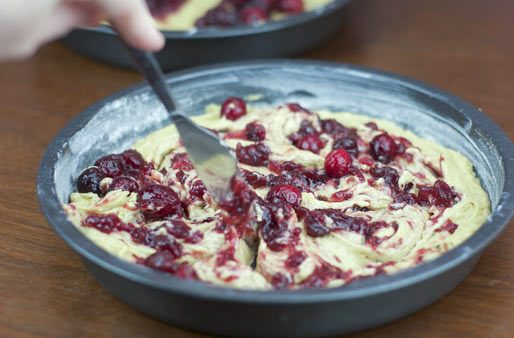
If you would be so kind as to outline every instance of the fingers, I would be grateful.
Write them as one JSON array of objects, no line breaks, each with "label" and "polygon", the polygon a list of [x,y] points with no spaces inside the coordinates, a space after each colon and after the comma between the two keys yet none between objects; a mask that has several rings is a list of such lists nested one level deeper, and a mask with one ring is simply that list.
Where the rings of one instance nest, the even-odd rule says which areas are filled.
[{"label": "fingers", "polygon": [[4,50],[0,51],[0,59],[7,59],[26,58],[32,56],[35,52],[42,44],[60,37],[66,34],[75,26],[92,25],[98,24],[100,17],[98,8],[92,3],[83,1],[77,2],[61,2],[57,0],[37,1],[38,7],[32,7],[30,12],[21,6],[17,9],[14,5],[9,8],[9,15],[10,21],[0,20],[5,26],[0,37]]},{"label": "fingers", "polygon": [[82,1],[80,2],[63,2],[56,6],[53,11],[40,29],[40,34],[39,43],[41,44],[63,36],[76,26],[88,26],[97,25],[101,20],[101,13],[95,5],[91,3]]},{"label": "fingers", "polygon": [[136,48],[152,51],[159,51],[164,45],[164,37],[157,29],[151,16],[143,0],[93,0],[105,13],[106,16],[122,37],[131,45]]}]

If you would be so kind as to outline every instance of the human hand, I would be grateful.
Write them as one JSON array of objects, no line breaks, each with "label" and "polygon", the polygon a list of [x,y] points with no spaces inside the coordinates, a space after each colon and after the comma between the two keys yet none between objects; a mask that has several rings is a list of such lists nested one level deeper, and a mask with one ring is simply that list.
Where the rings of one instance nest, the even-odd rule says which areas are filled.
[{"label": "human hand", "polygon": [[32,55],[42,44],[65,35],[73,28],[77,26],[93,26],[104,20],[108,20],[117,30],[128,43],[137,48],[153,51],[161,49],[164,44],[164,37],[156,28],[143,0],[39,0],[35,1],[25,0],[0,0],[0,60],[4,60],[28,57]]}]

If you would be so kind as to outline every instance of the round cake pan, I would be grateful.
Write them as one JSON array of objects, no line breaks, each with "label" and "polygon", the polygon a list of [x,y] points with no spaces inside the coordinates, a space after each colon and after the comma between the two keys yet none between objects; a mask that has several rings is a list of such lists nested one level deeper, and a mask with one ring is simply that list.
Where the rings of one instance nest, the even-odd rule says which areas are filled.
[{"label": "round cake pan", "polygon": [[79,232],[68,220],[61,206],[74,190],[74,183],[80,172],[103,154],[119,152],[130,147],[136,140],[169,123],[167,114],[146,83],[141,83],[112,95],[82,112],[61,130],[48,147],[42,159],[38,173],[37,192],[43,212],[54,229],[78,254],[90,272],[104,288],[120,299],[147,314],[185,328],[222,335],[254,337],[316,337],[347,333],[383,324],[418,310],[446,294],[465,278],[475,265],[485,247],[505,229],[514,212],[514,148],[509,138],[484,113],[458,98],[431,86],[397,75],[359,67],[324,62],[283,60],[225,64],[174,73],[166,78],[186,114],[201,114],[208,103],[220,103],[229,96],[261,95],[254,104],[277,105],[289,102],[297,102],[311,109],[326,108],[336,111],[349,111],[390,120],[422,137],[435,140],[443,145],[461,152],[471,160],[480,179],[491,200],[492,212],[483,226],[461,245],[434,260],[393,275],[384,275],[358,281],[339,288],[290,291],[250,291],[216,287],[199,282],[189,281],[120,260],[99,248]]},{"label": "round cake pan", "polygon": [[[193,66],[217,62],[243,60],[263,58],[293,56],[313,47],[330,37],[340,26],[343,22],[341,16],[343,9],[351,0],[336,0],[316,10],[258,26],[246,26],[220,29],[216,28],[186,31],[163,31],[166,39],[166,45],[156,56],[163,69],[167,71]],[[133,67],[114,33],[107,25],[94,28],[77,28],[61,40],[67,45],[74,50],[93,58],[121,67]]]}]

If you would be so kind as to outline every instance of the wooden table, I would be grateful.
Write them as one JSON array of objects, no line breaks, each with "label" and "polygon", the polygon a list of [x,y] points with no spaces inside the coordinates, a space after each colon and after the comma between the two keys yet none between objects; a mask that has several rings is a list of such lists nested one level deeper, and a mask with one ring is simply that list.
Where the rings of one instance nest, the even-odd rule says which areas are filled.
[{"label": "wooden table", "polygon": [[[108,294],[85,270],[75,254],[53,231],[41,213],[35,191],[36,172],[43,151],[55,134],[75,115],[101,98],[140,80],[132,71],[111,68],[76,54],[58,43],[52,43],[29,60],[0,65],[0,225],[0,337],[106,337],[110,336],[131,337],[208,337],[162,323],[139,313]],[[510,137],[514,139],[514,2],[510,0],[415,0],[357,0],[347,8],[342,29],[329,41],[302,57],[346,62],[369,66],[410,76],[442,88],[459,96],[485,111]],[[487,249],[474,271],[462,284],[441,300],[414,315],[379,328],[360,333],[355,337],[514,337],[514,229],[512,225]]]}]

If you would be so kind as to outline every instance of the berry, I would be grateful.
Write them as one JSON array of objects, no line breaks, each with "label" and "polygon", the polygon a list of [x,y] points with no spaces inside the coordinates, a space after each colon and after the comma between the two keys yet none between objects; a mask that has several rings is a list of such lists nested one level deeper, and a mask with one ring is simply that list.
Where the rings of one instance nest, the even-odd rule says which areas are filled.
[{"label": "berry", "polygon": [[266,12],[261,9],[257,7],[246,7],[240,13],[242,21],[246,24],[255,24],[260,23],[266,21],[268,17],[267,16]]},{"label": "berry", "polygon": [[262,141],[265,139],[266,133],[265,127],[255,121],[246,125],[245,130],[245,135],[246,139],[253,141]]},{"label": "berry", "polygon": [[337,136],[341,137],[352,138],[357,136],[355,129],[351,129],[347,128],[335,120],[333,119],[328,119],[326,120],[320,120],[320,125],[323,132],[332,135],[333,137]]},{"label": "berry", "polygon": [[134,150],[127,150],[121,154],[122,160],[123,158],[124,169],[128,171],[133,170],[140,170],[144,167],[145,162],[143,158],[140,153]]},{"label": "berry", "polygon": [[277,5],[277,9],[280,11],[288,13],[295,14],[302,13],[304,10],[303,5],[303,1],[301,0],[279,0]]},{"label": "berry", "polygon": [[364,125],[366,126],[372,130],[374,131],[378,130],[378,127],[375,122],[369,122]]},{"label": "berry", "polygon": [[443,225],[435,230],[435,232],[439,232],[446,231],[452,234],[458,229],[458,225],[454,223],[449,219]]},{"label": "berry", "polygon": [[376,179],[379,178],[384,178],[385,184],[390,188],[392,192],[399,192],[400,190],[398,183],[399,178],[398,171],[392,167],[385,166],[381,167],[371,167],[370,172],[371,176]]},{"label": "berry", "polygon": [[313,113],[300,105],[296,103],[289,103],[285,106],[292,112],[296,112],[294,113],[300,112],[305,113],[310,115]]},{"label": "berry", "polygon": [[108,234],[116,230],[118,231],[123,230],[123,222],[114,214],[101,215],[95,214],[91,214],[84,220],[84,225],[90,227],[95,228],[100,231]]},{"label": "berry", "polygon": [[311,211],[305,219],[305,227],[308,235],[312,237],[322,237],[326,235],[330,232],[330,228],[327,227],[325,221],[325,216],[323,213],[315,211]]},{"label": "berry", "polygon": [[174,237],[179,239],[183,239],[187,238],[190,234],[191,228],[184,222],[180,220],[171,220],[172,227],[167,227],[167,232],[173,236]]},{"label": "berry", "polygon": [[159,234],[157,235],[152,234],[150,237],[150,246],[160,251],[167,251],[171,253],[173,257],[178,258],[182,256],[182,248],[181,244],[176,241],[168,235]]},{"label": "berry", "polygon": [[222,105],[221,111],[221,115],[226,117],[227,119],[235,121],[246,114],[246,104],[241,98],[233,97],[226,100]]},{"label": "berry", "polygon": [[180,7],[186,0],[146,0],[147,5],[150,12],[155,18],[159,19],[163,19],[170,13],[172,13],[179,9]]},{"label": "berry", "polygon": [[195,26],[200,28],[216,26],[219,27],[229,27],[237,25],[239,22],[238,13],[234,10],[233,6],[224,6],[223,1],[219,6],[208,11],[205,16],[196,21]]},{"label": "berry", "polygon": [[357,143],[355,139],[350,137],[343,137],[336,140],[333,145],[333,149],[345,149],[348,153],[353,155],[357,155],[358,151],[357,147]]},{"label": "berry", "polygon": [[204,185],[201,180],[197,180],[195,181],[194,181],[189,192],[191,198],[199,200],[203,200],[204,198],[203,199],[204,193],[205,195],[207,191]]},{"label": "berry", "polygon": [[138,192],[137,200],[139,208],[143,209],[143,215],[149,220],[161,219],[168,216],[175,216],[182,217],[184,213],[181,204],[181,202],[177,194],[171,188],[157,184],[152,184],[144,187]]},{"label": "berry", "polygon": [[324,146],[322,140],[318,137],[314,135],[304,135],[296,144],[296,146],[301,149],[304,150],[310,151],[314,153],[318,154],[320,151]]},{"label": "berry", "polygon": [[286,266],[290,268],[296,268],[301,265],[301,264],[307,257],[307,256],[304,252],[300,251],[296,251],[290,255],[287,259],[285,263]]},{"label": "berry", "polygon": [[371,155],[374,159],[383,163],[387,163],[394,159],[396,155],[396,150],[397,146],[392,137],[387,134],[388,133],[384,133],[374,137],[370,143],[370,147],[369,151]]},{"label": "berry", "polygon": [[216,259],[216,266],[220,266],[224,265],[227,261],[235,261],[235,248],[233,247],[228,247],[230,248],[218,252]]},{"label": "berry", "polygon": [[246,170],[242,170],[242,173],[245,181],[251,186],[255,189],[258,188],[262,187],[268,184],[268,177],[257,172],[251,172]]},{"label": "berry", "polygon": [[300,127],[299,132],[301,136],[309,135],[313,135],[317,136],[320,134],[319,133],[314,127],[311,121],[305,120],[303,120],[300,125]]},{"label": "berry", "polygon": [[271,188],[266,196],[266,200],[271,203],[276,204],[283,202],[289,203],[293,206],[300,206],[302,200],[302,196],[300,191],[296,188],[290,185],[276,185]]},{"label": "berry", "polygon": [[435,202],[436,206],[443,207],[450,207],[453,205],[454,199],[454,195],[451,188],[448,184],[441,180],[437,180],[434,184],[434,194]]},{"label": "berry", "polygon": [[[290,215],[289,211],[291,207],[289,205],[282,203],[278,205],[274,205],[266,202],[260,204],[262,211],[261,220],[259,226],[263,239],[270,250],[275,251],[281,251],[286,247],[286,243],[282,239],[287,230],[287,221],[285,221]],[[280,211],[284,217],[280,219],[276,216]]]},{"label": "berry", "polygon": [[266,145],[261,143],[256,144],[243,147],[240,143],[236,147],[236,155],[238,160],[242,163],[247,164],[253,166],[261,166],[269,164],[269,158],[271,151]]},{"label": "berry", "polygon": [[450,186],[442,180],[437,180],[432,187],[426,186],[419,188],[418,194],[415,198],[416,202],[421,206],[429,206],[433,203],[436,207],[451,207],[455,203],[455,199],[457,196]]},{"label": "berry", "polygon": [[281,273],[277,273],[273,275],[271,282],[272,286],[276,289],[285,289],[289,288],[290,284],[292,283],[289,278],[285,275]]},{"label": "berry", "polygon": [[335,178],[341,178],[349,173],[350,166],[352,162],[351,158],[347,151],[343,149],[337,149],[332,151],[326,156],[325,161],[325,170],[328,176]]},{"label": "berry", "polygon": [[188,153],[178,153],[173,157],[171,161],[172,167],[173,169],[178,170],[188,171],[193,169],[193,166],[187,154]]},{"label": "berry", "polygon": [[145,261],[145,265],[154,269],[166,272],[173,274],[177,273],[181,265],[175,262],[177,257],[169,251],[159,251],[149,256]]},{"label": "berry", "polygon": [[90,193],[100,194],[100,182],[106,176],[98,169],[100,168],[92,167],[84,170],[80,175],[77,181],[77,188],[80,193],[87,193],[92,192]]},{"label": "berry", "polygon": [[415,195],[407,192],[402,192],[394,196],[394,202],[397,203],[404,203],[408,204],[413,205],[416,203]]},{"label": "berry", "polygon": [[116,177],[121,176],[124,172],[123,164],[123,160],[122,156],[114,154],[110,154],[103,157],[96,161],[95,164],[103,174],[107,177],[113,178]]},{"label": "berry", "polygon": [[113,179],[109,187],[108,191],[119,190],[127,191],[132,192],[137,192],[139,189],[139,185],[135,179],[130,177],[125,176],[121,176]]}]

